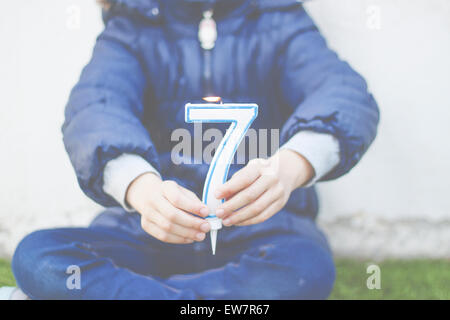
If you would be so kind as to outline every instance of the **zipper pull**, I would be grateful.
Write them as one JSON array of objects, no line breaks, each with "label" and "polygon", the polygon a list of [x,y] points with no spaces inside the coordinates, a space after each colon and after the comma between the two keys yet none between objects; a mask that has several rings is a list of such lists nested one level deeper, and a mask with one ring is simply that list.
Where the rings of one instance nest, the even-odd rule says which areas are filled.
[{"label": "zipper pull", "polygon": [[213,14],[213,10],[207,10],[203,12],[203,19],[200,21],[199,26],[198,37],[201,47],[205,50],[210,50],[214,48],[217,37],[217,29],[215,20],[212,18]]}]

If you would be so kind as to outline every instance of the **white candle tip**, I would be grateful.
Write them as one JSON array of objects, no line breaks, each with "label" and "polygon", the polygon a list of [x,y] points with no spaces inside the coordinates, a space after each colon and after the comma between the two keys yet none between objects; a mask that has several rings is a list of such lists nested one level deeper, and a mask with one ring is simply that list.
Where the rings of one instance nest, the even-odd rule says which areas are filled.
[{"label": "white candle tip", "polygon": [[212,250],[212,254],[215,255],[216,247],[217,237],[217,233],[218,231],[213,229],[213,230],[210,231],[211,242]]}]

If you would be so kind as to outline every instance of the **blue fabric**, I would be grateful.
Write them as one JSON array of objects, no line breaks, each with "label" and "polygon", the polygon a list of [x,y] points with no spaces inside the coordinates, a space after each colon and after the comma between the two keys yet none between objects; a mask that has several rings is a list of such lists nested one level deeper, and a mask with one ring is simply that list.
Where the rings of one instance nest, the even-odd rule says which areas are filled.
[{"label": "blue fabric", "polygon": [[[177,142],[170,143],[171,132],[182,127],[193,133],[193,125],[184,122],[184,103],[199,102],[207,93],[221,96],[224,102],[253,102],[259,104],[259,116],[251,126],[256,129],[280,129],[282,144],[300,130],[310,130],[332,134],[340,141],[340,164],[321,180],[335,179],[348,172],[361,158],[375,137],[379,117],[378,108],[363,78],[329,49],[313,22],[298,1],[196,0],[138,1],[116,0],[111,10],[104,16],[106,27],[98,38],[91,61],[85,68],[71,94],[66,109],[63,128],[64,142],[82,190],[95,201],[107,207],[119,205],[114,199],[103,192],[103,170],[106,162],[124,153],[134,153],[142,156],[161,172],[164,179],[174,179],[200,196],[208,168],[208,164],[174,166],[170,160],[170,151]],[[211,79],[204,79],[205,63],[202,50],[197,39],[198,25],[203,9],[213,6],[219,35],[211,57]],[[314,188],[302,188],[293,193],[286,208],[300,215],[316,216],[318,204]],[[235,164],[230,167],[230,175],[243,166]],[[226,125],[214,127],[224,130]],[[211,126],[204,124],[204,131]]]},{"label": "blue fabric", "polygon": [[[19,287],[32,299],[325,299],[331,291],[335,276],[334,265],[325,238],[310,218],[302,217],[286,212],[281,212],[266,222],[245,228],[235,227],[227,228],[219,233],[217,255],[212,255],[207,241],[190,245],[178,245],[163,243],[146,234],[140,227],[138,215],[126,213],[122,208],[112,208],[100,215],[89,228],[71,228],[43,230],[32,233],[22,240],[13,257],[12,268]],[[71,274],[66,272],[73,264],[80,268],[81,289],[69,289],[66,284]]]}]

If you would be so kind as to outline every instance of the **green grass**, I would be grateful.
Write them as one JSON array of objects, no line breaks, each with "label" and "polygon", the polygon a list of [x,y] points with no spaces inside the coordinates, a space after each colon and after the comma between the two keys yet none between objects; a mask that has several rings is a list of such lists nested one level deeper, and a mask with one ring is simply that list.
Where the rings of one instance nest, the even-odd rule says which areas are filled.
[{"label": "green grass", "polygon": [[450,260],[410,260],[404,261],[392,260],[376,263],[380,268],[381,278],[381,289],[375,289],[369,290],[367,287],[367,278],[371,276],[372,272],[368,274],[366,271],[368,266],[373,263],[346,259],[339,259],[336,261],[337,269],[337,277],[334,289],[330,299],[368,299],[372,300],[387,299],[405,299],[409,300],[418,299],[450,299]]},{"label": "green grass", "polygon": [[[375,289],[369,290],[366,285],[367,279],[371,274],[366,273],[367,265],[373,264],[366,261],[361,261],[346,259],[339,259],[336,261],[337,271],[337,277],[334,289],[331,295],[330,299],[446,299],[450,299],[450,260],[428,260],[404,261],[392,260],[376,263],[380,267],[381,275],[381,289]],[[14,286],[15,282],[11,271],[9,262],[0,259],[0,286]]]},{"label": "green grass", "polygon": [[15,286],[15,281],[10,267],[10,263],[4,260],[0,259],[0,287],[3,286]]}]

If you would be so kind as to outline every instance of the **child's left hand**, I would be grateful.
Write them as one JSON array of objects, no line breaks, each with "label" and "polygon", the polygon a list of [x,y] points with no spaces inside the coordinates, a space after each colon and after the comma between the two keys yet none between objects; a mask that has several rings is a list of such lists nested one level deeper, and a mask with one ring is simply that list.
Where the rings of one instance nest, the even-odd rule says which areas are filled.
[{"label": "child's left hand", "polygon": [[215,194],[216,198],[226,200],[216,211],[216,215],[223,220],[223,225],[228,226],[235,225],[242,226],[260,223],[266,220],[281,210],[287,202],[292,191],[297,188],[307,183],[314,175],[314,170],[309,161],[299,154],[288,149],[282,149],[269,159],[253,159],[243,168],[235,173],[230,180],[217,189]]}]

